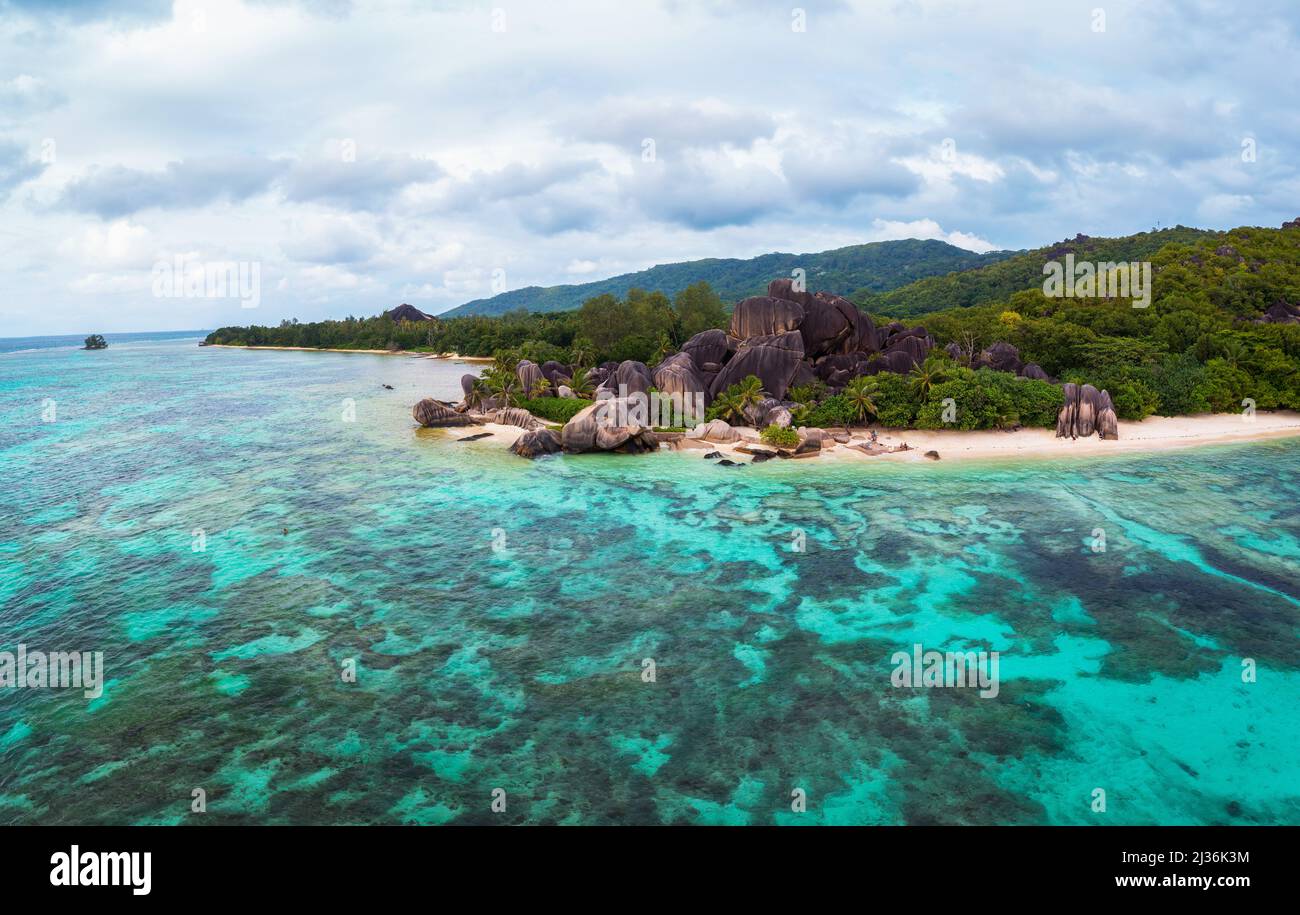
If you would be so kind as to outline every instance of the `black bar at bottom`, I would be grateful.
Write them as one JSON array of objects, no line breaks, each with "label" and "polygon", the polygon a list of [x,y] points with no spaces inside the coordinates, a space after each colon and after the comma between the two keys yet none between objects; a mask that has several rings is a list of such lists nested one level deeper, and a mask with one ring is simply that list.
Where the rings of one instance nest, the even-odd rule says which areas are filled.
[{"label": "black bar at bottom", "polygon": [[[444,828],[366,827],[55,828],[0,828],[0,868],[6,892],[113,897],[123,900],[254,901],[280,898],[336,904],[351,900],[375,902],[375,892],[427,891],[434,902],[445,889],[478,889],[496,898],[519,894],[633,901],[670,888],[676,901],[689,901],[693,886],[745,896],[781,889],[918,892],[938,898],[995,886],[1001,894],[1047,889],[1059,900],[1103,894],[1180,897],[1195,893],[1227,902],[1253,889],[1279,891],[1295,885],[1293,854],[1300,828],[1190,827],[1039,828],[944,827],[791,829],[655,828]],[[148,852],[148,893],[143,895],[143,857],[105,859],[102,853]],[[82,877],[111,879],[116,867],[119,885],[86,885]],[[80,866],[74,887],[69,878],[74,845]]]}]

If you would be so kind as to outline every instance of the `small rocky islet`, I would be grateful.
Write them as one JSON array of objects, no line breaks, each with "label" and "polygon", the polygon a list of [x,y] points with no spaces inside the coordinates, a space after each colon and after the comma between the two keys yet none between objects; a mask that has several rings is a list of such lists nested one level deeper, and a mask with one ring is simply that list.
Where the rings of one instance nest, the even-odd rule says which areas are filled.
[{"label": "small rocky islet", "polygon": [[[828,444],[846,444],[869,455],[908,449],[906,444],[887,448],[874,439],[854,444],[849,430],[796,427],[797,443],[769,450],[758,447],[757,429],[793,426],[792,411],[800,405],[785,398],[792,388],[820,381],[832,395],[841,391],[855,378],[883,373],[910,374],[937,345],[924,326],[908,327],[897,321],[881,326],[849,300],[831,293],[798,291],[790,278],[772,280],[765,295],[746,298],[735,305],[728,328],[701,331],[653,368],[637,361],[606,362],[590,370],[587,378],[594,387],[594,400],[560,427],[482,394],[472,373],[462,376],[463,399],[458,404],[425,397],[413,407],[413,419],[423,427],[456,427],[498,424],[524,429],[510,451],[528,459],[559,453],[613,452],[642,453],[697,443],[728,444],[759,462],[775,457],[812,457]],[[721,393],[752,375],[760,380],[763,398],[743,408],[750,427],[734,426],[718,418],[700,422],[685,432],[657,430],[649,421],[639,421],[651,392],[708,407]],[[1056,437],[1118,439],[1118,420],[1109,392],[1087,384],[1063,383]],[[538,364],[522,359],[515,368],[521,390],[543,389],[542,396],[578,398],[569,386],[577,367],[554,361]],[[1038,364],[1022,362],[1016,346],[997,341],[969,359],[972,368],[987,368],[1029,379],[1054,382]],[[964,354],[955,342],[944,349],[955,360]]]}]

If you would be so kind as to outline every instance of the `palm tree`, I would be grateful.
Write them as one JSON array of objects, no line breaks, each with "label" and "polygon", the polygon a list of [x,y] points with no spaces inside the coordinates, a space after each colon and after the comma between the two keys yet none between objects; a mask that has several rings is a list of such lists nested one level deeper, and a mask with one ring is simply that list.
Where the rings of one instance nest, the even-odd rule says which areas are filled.
[{"label": "palm tree", "polygon": [[867,416],[875,416],[877,409],[875,398],[879,391],[879,383],[875,378],[868,376],[860,376],[851,380],[843,390],[843,395],[849,404],[853,414],[853,418],[857,421],[865,420]]},{"label": "palm tree", "polygon": [[494,399],[499,407],[508,407],[516,405],[519,394],[519,382],[514,372],[508,371],[502,367],[494,365],[484,371],[480,379],[489,395]]},{"label": "palm tree", "polygon": [[673,352],[673,347],[671,342],[666,334],[660,334],[656,349],[651,359],[650,365],[657,365]]},{"label": "palm tree", "polygon": [[567,386],[580,398],[590,399],[594,392],[594,386],[590,378],[590,368],[577,367],[573,372]]},{"label": "palm tree", "polygon": [[535,382],[528,393],[528,398],[538,398],[546,396],[551,388],[551,382],[543,376]]},{"label": "palm tree", "polygon": [[926,400],[935,385],[944,381],[946,376],[942,366],[931,360],[926,360],[926,362],[916,365],[911,372],[912,385],[916,388],[922,401]]},{"label": "palm tree", "polygon": [[735,391],[742,408],[758,404],[764,398],[764,393],[761,380],[756,375],[750,375],[729,390]]},{"label": "palm tree", "polygon": [[1246,358],[1248,354],[1248,348],[1243,344],[1241,340],[1234,338],[1229,338],[1224,340],[1220,347],[1225,361],[1234,368],[1238,367],[1239,362]]},{"label": "palm tree", "polygon": [[714,400],[713,407],[719,417],[726,422],[740,424],[747,421],[743,411],[743,406],[737,394],[729,390],[718,395]]}]

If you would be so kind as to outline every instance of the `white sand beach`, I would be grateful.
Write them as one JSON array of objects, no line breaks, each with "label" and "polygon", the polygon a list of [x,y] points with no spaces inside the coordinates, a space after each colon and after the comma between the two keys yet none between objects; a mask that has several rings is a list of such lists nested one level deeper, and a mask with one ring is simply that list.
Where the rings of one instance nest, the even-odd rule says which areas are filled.
[{"label": "white sand beach", "polygon": [[456,353],[429,353],[401,350],[332,348],[288,346],[264,345],[251,346],[223,344],[205,344],[210,347],[249,350],[347,353],[392,356],[405,356],[421,358],[479,363],[492,363],[495,359],[488,357],[462,356]]},{"label": "white sand beach", "polygon": [[[852,428],[848,445],[828,441],[816,460],[856,461],[927,461],[926,452],[937,452],[941,461],[989,459],[1064,458],[1173,450],[1204,445],[1239,443],[1300,435],[1300,413],[1294,411],[1258,412],[1251,421],[1238,414],[1211,414],[1177,417],[1150,417],[1140,422],[1119,422],[1119,440],[1057,438],[1051,429],[1022,429],[1012,432],[984,431],[926,431],[875,428],[879,444],[891,449],[906,444],[909,449],[880,454],[867,454],[855,447],[869,443],[871,428]],[[726,445],[687,439],[663,447],[704,452],[716,451],[731,459],[748,462],[752,456],[737,449],[741,446],[764,448],[755,429],[736,427],[743,440]],[[446,430],[453,439],[490,432],[482,441],[508,448],[524,431],[516,427],[491,423],[480,426],[460,427]]]}]

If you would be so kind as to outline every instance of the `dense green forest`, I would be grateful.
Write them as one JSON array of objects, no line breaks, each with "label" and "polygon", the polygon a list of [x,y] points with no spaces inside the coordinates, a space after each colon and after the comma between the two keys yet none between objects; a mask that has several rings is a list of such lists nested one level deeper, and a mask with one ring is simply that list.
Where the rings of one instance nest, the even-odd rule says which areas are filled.
[{"label": "dense green forest", "polygon": [[725,325],[728,311],[719,295],[705,282],[697,282],[670,298],[663,293],[634,289],[623,299],[606,294],[589,299],[579,309],[567,312],[536,314],[518,310],[499,317],[473,316],[450,318],[435,317],[427,321],[395,321],[387,316],[306,323],[286,320],[276,327],[257,326],[220,328],[207,336],[207,343],[256,346],[284,346],[452,353],[468,356],[491,356],[510,349],[538,363],[550,360],[584,363],[631,359],[653,364],[699,331]]},{"label": "dense green forest", "polygon": [[[1212,411],[1239,411],[1248,397],[1258,409],[1300,408],[1300,324],[1288,323],[1300,300],[1300,223],[1280,229],[1242,228],[1222,233],[1179,228],[1118,239],[1081,239],[938,279],[924,279],[889,294],[891,308],[928,310],[922,321],[939,345],[911,376],[875,375],[865,413],[891,425],[934,425],[944,396],[979,407],[962,414],[972,428],[1047,421],[1045,384],[959,364],[942,351],[949,342],[970,354],[1001,340],[1016,345],[1024,362],[1035,362],[1056,379],[1091,383],[1110,392],[1121,420]],[[636,359],[653,365],[701,329],[726,326],[727,306],[708,282],[699,281],[674,295],[633,289],[623,297],[599,294],[568,312],[539,314],[516,311],[497,318],[477,316],[399,323],[385,317],[305,324],[286,322],[278,327],[224,328],[209,335],[209,342],[433,351],[498,357],[507,364],[522,358],[593,365],[608,360]],[[1049,297],[1043,293],[1042,263],[1071,251],[1080,259],[1152,262],[1153,288],[1150,307],[1136,309],[1130,299]],[[836,424],[864,414],[864,399],[850,407],[845,394],[814,390],[796,391],[805,420]],[[890,320],[872,307],[878,324]]]},{"label": "dense green forest", "polygon": [[762,293],[773,276],[789,276],[796,267],[806,270],[807,288],[848,295],[858,289],[870,294],[893,289],[918,279],[986,265],[1010,256],[1013,252],[974,253],[937,240],[909,239],[863,244],[812,254],[772,253],[749,259],[707,259],[663,265],[586,284],[523,288],[467,303],[442,314],[444,318],[478,315],[499,316],[522,308],[535,313],[571,310],[598,294],[625,297],[632,289],[657,290],[671,296],[696,283],[706,281],[727,303]]},{"label": "dense green forest", "polygon": [[995,264],[925,278],[902,287],[884,291],[868,287],[858,288],[849,298],[871,313],[900,317],[912,317],[954,307],[967,307],[1004,301],[1014,292],[1041,285],[1043,278],[1042,266],[1049,261],[1059,261],[1072,252],[1076,259],[1096,262],[1148,260],[1165,245],[1179,243],[1189,244],[1206,239],[1219,237],[1221,233],[1178,227],[1117,238],[1092,238],[1080,235],[1049,246],[999,259]]}]

